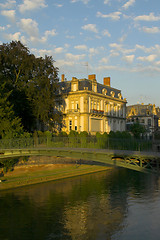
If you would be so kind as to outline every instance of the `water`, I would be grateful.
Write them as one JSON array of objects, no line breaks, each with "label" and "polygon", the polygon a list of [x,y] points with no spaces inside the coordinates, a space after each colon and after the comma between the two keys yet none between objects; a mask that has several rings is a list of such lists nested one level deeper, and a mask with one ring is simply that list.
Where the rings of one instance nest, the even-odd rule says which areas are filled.
[{"label": "water", "polygon": [[3,240],[57,240],[134,240],[156,240],[160,239],[160,232],[159,228],[160,224],[160,180],[157,176],[140,173],[124,169],[114,169],[109,171],[74,178],[41,184],[0,192],[0,239]]}]

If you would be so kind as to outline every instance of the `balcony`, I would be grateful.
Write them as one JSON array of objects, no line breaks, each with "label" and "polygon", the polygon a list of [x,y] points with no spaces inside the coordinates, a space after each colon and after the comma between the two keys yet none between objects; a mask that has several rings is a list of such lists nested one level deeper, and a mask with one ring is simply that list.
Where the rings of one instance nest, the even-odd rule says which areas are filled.
[{"label": "balcony", "polygon": [[102,110],[91,109],[90,112],[92,115],[104,115],[104,111]]},{"label": "balcony", "polygon": [[67,113],[71,113],[69,114],[74,113],[79,113],[79,109],[69,109],[68,108]]}]

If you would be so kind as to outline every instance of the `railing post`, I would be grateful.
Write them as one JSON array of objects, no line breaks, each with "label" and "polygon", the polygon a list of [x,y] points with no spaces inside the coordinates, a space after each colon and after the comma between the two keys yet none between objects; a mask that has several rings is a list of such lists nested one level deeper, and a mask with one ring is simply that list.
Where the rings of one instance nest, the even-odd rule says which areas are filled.
[{"label": "railing post", "polygon": [[143,167],[143,163],[141,158],[139,159],[140,163],[140,167],[142,168]]}]

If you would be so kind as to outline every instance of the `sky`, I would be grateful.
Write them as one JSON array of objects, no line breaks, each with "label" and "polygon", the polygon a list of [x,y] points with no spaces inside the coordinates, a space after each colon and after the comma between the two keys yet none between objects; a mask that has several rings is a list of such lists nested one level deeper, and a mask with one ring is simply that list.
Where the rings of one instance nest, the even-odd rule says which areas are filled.
[{"label": "sky", "polygon": [[140,103],[149,104],[155,104],[160,107],[160,0],[58,0],[0,0],[0,44],[7,43],[20,40],[36,57],[52,56],[54,61],[54,66],[59,67],[59,78],[61,78],[61,74],[65,74],[66,79],[70,80],[74,77],[81,78],[87,78],[89,74],[96,74],[96,78],[99,83],[103,83],[103,77],[111,77],[111,86],[122,91],[123,98],[126,98],[129,105]]}]

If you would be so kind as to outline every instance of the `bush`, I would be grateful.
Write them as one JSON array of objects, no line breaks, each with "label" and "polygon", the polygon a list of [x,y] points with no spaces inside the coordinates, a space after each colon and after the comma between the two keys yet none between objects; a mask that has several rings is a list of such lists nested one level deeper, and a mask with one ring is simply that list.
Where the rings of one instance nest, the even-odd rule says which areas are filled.
[{"label": "bush", "polygon": [[87,147],[88,139],[88,133],[85,131],[81,132],[80,132],[79,136],[81,147],[86,148]]},{"label": "bush", "polygon": [[98,132],[96,133],[97,147],[100,148],[105,148],[105,144],[103,135]]},{"label": "bush", "polygon": [[69,138],[69,146],[72,147],[77,147],[78,145],[79,140],[78,136],[79,136],[78,132],[77,132],[73,130],[71,130],[68,136]]}]

